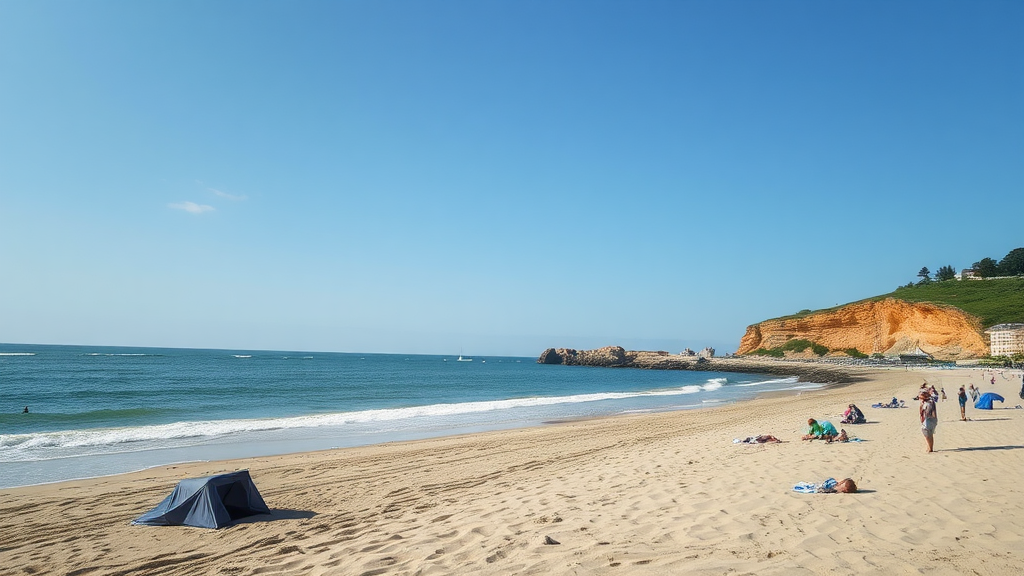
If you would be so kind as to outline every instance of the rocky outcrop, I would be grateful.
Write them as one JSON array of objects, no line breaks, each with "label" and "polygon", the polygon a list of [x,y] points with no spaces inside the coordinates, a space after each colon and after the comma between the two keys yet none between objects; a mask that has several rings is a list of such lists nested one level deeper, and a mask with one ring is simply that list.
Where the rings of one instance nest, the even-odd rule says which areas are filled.
[{"label": "rocky outcrop", "polygon": [[749,326],[741,341],[737,354],[746,354],[760,348],[775,349],[793,339],[806,339],[834,350],[854,348],[865,354],[881,353],[890,356],[920,348],[940,361],[982,357],[989,353],[978,319],[954,307],[928,303],[915,303],[889,298],[884,300],[851,304],[837,309],[815,313],[803,317],[776,319]]},{"label": "rocky outcrop", "polygon": [[539,364],[560,364],[570,366],[580,366],[666,370],[683,370],[758,373],[786,376],[799,376],[802,380],[820,383],[834,383],[851,382],[853,378],[848,371],[819,364],[742,358],[713,358],[682,354],[673,355],[663,351],[627,351],[617,345],[593,350],[579,350],[562,348],[545,350],[538,359]]},{"label": "rocky outcrop", "polygon": [[562,348],[556,349],[552,348],[544,351],[539,358],[538,363],[545,364],[557,364],[577,366],[619,367],[627,364],[632,360],[621,346],[610,346],[598,349],[578,351],[580,350]]}]

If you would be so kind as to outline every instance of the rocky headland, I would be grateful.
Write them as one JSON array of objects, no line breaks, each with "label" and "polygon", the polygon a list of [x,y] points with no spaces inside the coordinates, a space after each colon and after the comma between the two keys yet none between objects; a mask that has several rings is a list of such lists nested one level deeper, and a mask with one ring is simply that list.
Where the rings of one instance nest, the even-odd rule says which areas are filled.
[{"label": "rocky headland", "polygon": [[988,350],[979,320],[955,307],[930,303],[916,303],[890,298],[882,300],[861,302],[805,315],[768,320],[748,327],[736,354],[741,355],[760,349],[777,348],[794,339],[807,340],[834,350],[855,349],[864,354],[880,353],[889,356],[912,352],[918,347],[938,360],[954,360],[987,356]]}]

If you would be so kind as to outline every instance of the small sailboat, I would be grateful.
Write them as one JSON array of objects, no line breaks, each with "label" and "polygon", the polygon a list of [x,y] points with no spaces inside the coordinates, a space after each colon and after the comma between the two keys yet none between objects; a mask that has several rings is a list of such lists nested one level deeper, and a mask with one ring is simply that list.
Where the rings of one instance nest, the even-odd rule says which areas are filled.
[{"label": "small sailboat", "polygon": [[471,358],[464,358],[460,349],[460,354],[457,360],[459,362],[471,362],[474,360]]}]

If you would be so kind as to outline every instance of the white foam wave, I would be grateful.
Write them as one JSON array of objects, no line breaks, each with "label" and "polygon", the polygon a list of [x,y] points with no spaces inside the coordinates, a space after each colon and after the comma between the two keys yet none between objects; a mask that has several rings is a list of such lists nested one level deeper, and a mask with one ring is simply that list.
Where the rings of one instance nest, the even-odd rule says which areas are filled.
[{"label": "white foam wave", "polygon": [[105,356],[109,357],[116,356],[157,356],[153,354],[137,353],[88,353],[82,355],[89,356]]},{"label": "white foam wave", "polygon": [[746,387],[766,385],[775,384],[793,384],[798,382],[798,377],[790,377],[788,378],[775,379],[739,384],[735,385],[738,387]]},{"label": "white foam wave", "polygon": [[25,452],[52,449],[84,449],[178,440],[222,437],[228,435],[275,430],[379,423],[425,417],[434,418],[519,408],[634,398],[646,396],[667,396],[692,394],[702,391],[702,386],[691,385],[677,388],[636,392],[610,392],[551,397],[532,397],[500,400],[428,405],[282,418],[185,422],[135,427],[73,430],[39,433],[0,435],[0,462],[25,459]]},{"label": "white foam wave", "polygon": [[252,355],[232,355],[233,357],[238,358],[252,358]]},{"label": "white foam wave", "polygon": [[702,389],[706,391],[713,391],[719,389],[727,383],[727,378],[713,378],[708,380],[708,382],[702,386]]},{"label": "white foam wave", "polygon": [[0,356],[35,356],[35,353],[21,352],[0,352]]}]

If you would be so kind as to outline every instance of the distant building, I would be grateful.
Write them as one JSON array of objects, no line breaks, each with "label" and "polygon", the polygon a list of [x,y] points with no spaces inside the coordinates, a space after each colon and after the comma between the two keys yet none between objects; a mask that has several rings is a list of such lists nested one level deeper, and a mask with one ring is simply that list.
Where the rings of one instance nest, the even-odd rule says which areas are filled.
[{"label": "distant building", "polygon": [[1010,356],[1016,353],[1024,353],[1024,323],[1007,323],[993,326],[985,332],[990,335],[990,356]]},{"label": "distant building", "polygon": [[974,269],[962,269],[957,276],[957,280],[974,279],[978,278]]}]

